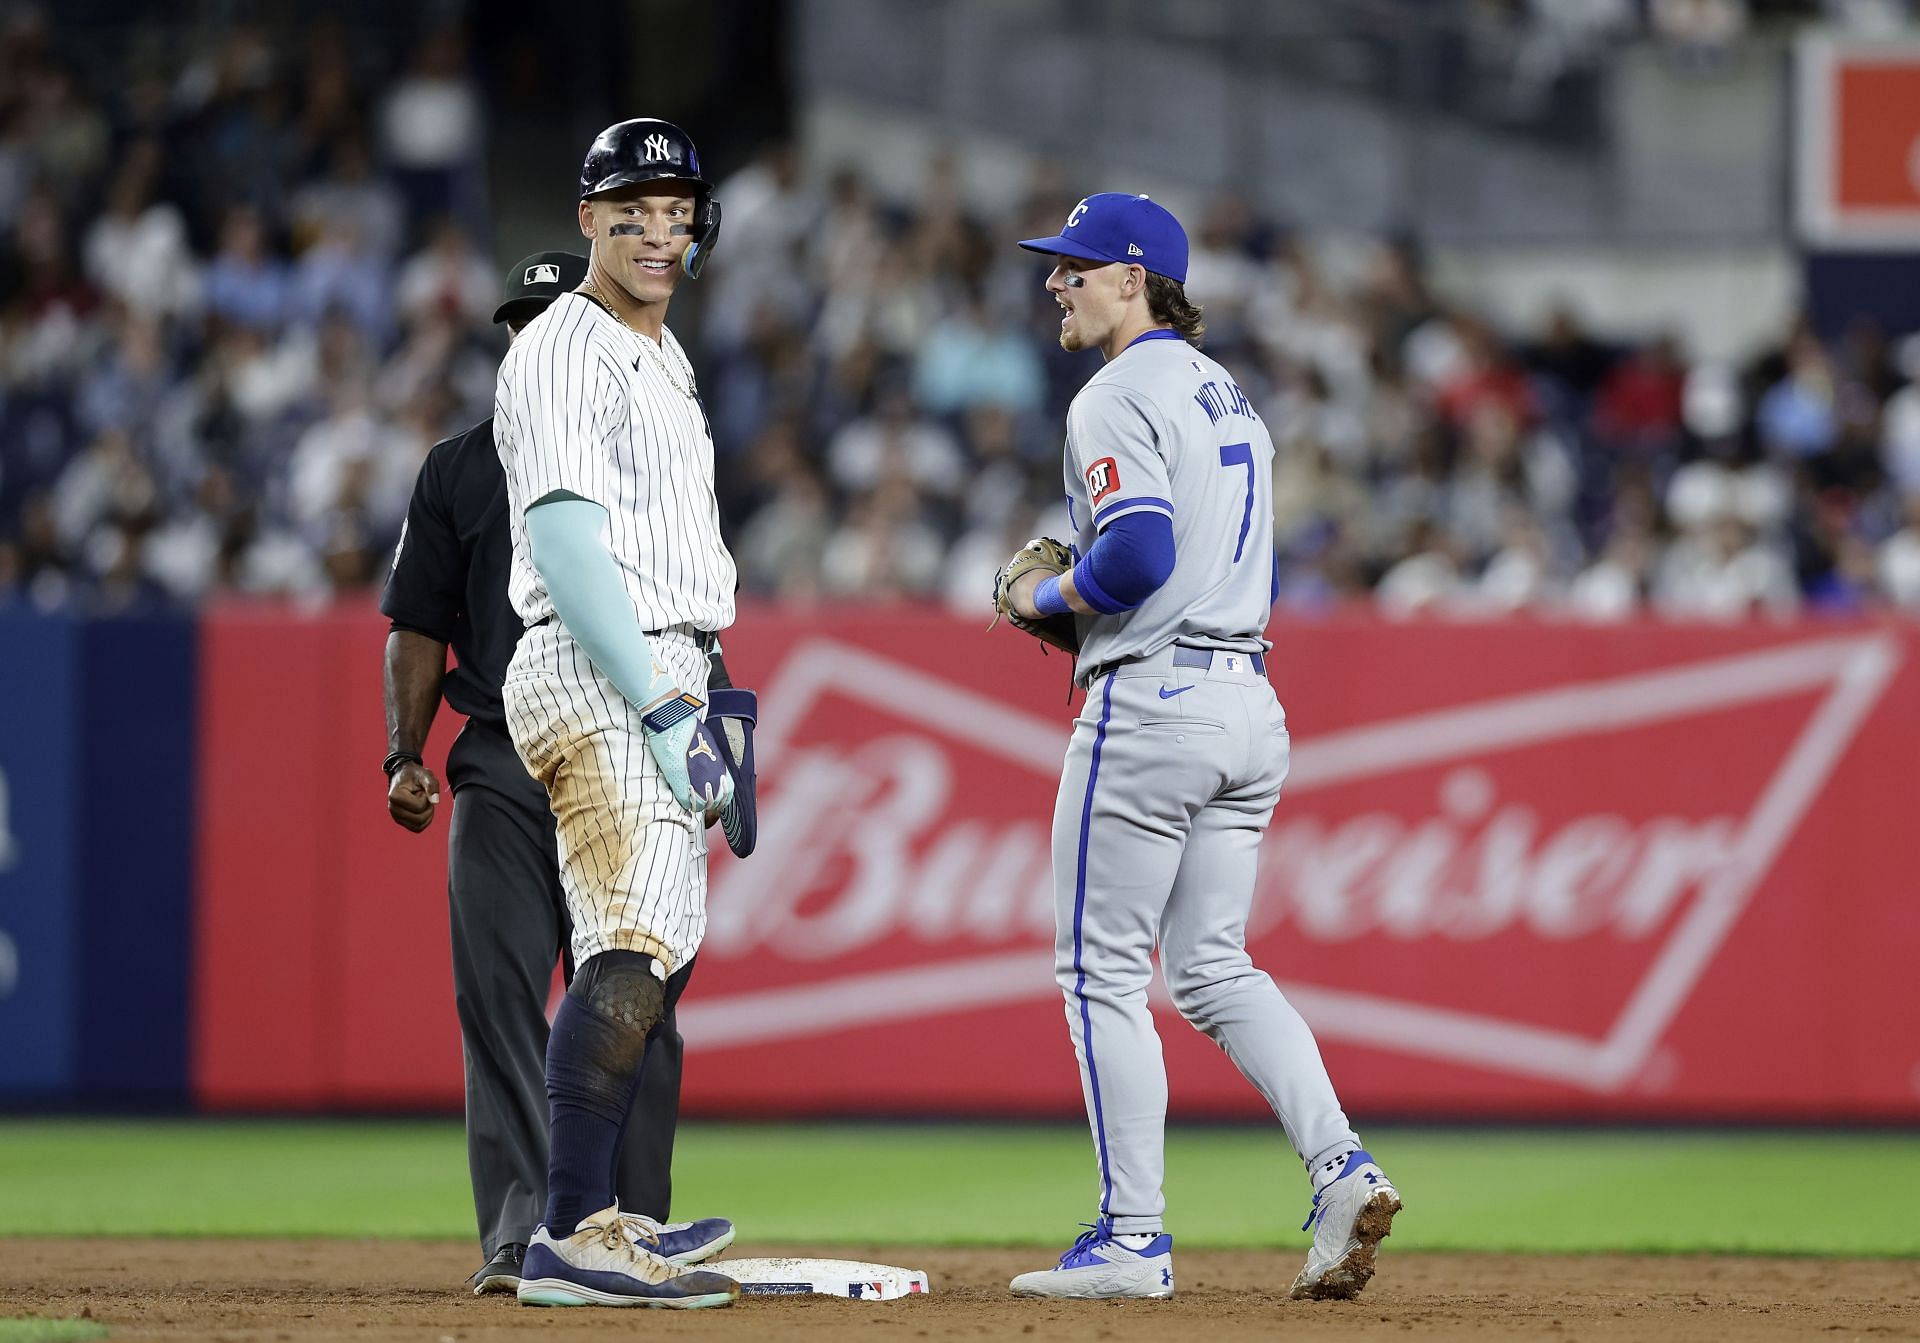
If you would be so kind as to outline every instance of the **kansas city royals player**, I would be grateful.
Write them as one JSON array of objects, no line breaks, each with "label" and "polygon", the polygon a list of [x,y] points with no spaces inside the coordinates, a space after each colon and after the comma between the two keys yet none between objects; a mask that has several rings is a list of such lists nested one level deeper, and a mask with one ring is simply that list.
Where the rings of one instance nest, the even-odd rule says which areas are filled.
[{"label": "kansas city royals player", "polygon": [[1273,599],[1271,478],[1274,449],[1266,427],[1225,369],[1199,352],[1200,312],[1184,298],[1188,240],[1174,215],[1146,197],[1106,193],[1079,202],[1059,235],[1019,244],[1057,259],[1046,285],[1064,309],[1059,340],[1065,349],[1099,348],[1107,362],[1075,398],[1068,415],[1065,474],[1078,563],[1059,578],[1029,573],[1011,592],[1015,612],[1030,619],[1074,611],[1081,649],[1075,675],[1088,694],[1071,739],[1053,820],[1057,969],[1095,1143],[1101,1197],[1096,1221],[1053,1268],[1016,1277],[1015,1294],[1056,1297],[1167,1297],[1175,1290],[1170,1239],[1162,1225],[1166,1076],[1146,997],[1155,945],[1175,1007],[1222,1048],[1273,1108],[1313,1180],[1312,1251],[1290,1290],[1295,1297],[1351,1297],[1364,1286],[1401,1199],[1348,1124],[1308,1027],[1244,948],[1260,843],[1289,765],[1286,718],[1266,677],[1264,631]]},{"label": "kansas city royals player", "polygon": [[663,323],[681,274],[696,275],[716,240],[719,216],[690,139],[670,123],[640,118],[606,128],[589,148],[580,177],[578,226],[591,243],[587,280],[527,326],[500,366],[494,436],[507,481],[512,558],[508,595],[525,626],[502,684],[510,732],[521,760],[549,793],[577,970],[553,1022],[545,1065],[551,1124],[547,1210],[526,1248],[517,1295],[522,1304],[698,1307],[730,1304],[740,1289],[728,1276],[674,1265],[633,1234],[614,1197],[614,1164],[650,1037],[664,1018],[667,981],[697,952],[706,926],[706,815],[726,806],[733,787],[703,713],[709,649],[734,617],[735,566],[720,537],[712,444],[687,358]]}]

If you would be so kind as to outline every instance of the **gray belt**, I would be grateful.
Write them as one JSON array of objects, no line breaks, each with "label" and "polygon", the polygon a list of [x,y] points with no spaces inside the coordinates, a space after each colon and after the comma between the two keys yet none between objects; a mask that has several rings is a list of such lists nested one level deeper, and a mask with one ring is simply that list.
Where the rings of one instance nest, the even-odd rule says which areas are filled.
[{"label": "gray belt", "polygon": [[[1231,654],[1235,650],[1219,650],[1176,645],[1173,650],[1172,664],[1179,667],[1210,668],[1216,655]],[[1142,660],[1137,657],[1125,657],[1096,665],[1088,674],[1088,683],[1125,665]],[[1256,653],[1238,655],[1247,657],[1254,672],[1264,678],[1266,671],[1264,654]]]}]

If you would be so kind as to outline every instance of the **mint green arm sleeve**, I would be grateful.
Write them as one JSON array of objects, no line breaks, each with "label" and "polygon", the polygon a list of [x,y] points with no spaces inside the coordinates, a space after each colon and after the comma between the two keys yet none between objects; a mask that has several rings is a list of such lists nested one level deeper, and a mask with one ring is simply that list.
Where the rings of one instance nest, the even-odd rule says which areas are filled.
[{"label": "mint green arm sleeve", "polygon": [[532,561],[546,587],[559,620],[597,668],[635,708],[643,709],[677,689],[670,675],[656,676],[650,641],[641,626],[613,558],[601,538],[608,516],[603,505],[575,497],[554,497],[529,507],[526,518]]}]

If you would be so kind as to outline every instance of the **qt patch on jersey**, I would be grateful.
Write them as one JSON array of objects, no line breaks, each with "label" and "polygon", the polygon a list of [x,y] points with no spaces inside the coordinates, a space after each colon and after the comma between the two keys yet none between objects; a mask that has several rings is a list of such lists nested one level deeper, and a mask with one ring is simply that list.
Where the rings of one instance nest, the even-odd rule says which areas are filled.
[{"label": "qt patch on jersey", "polygon": [[1085,477],[1092,504],[1096,505],[1121,487],[1116,460],[1112,457],[1105,457],[1091,464],[1087,469]]}]

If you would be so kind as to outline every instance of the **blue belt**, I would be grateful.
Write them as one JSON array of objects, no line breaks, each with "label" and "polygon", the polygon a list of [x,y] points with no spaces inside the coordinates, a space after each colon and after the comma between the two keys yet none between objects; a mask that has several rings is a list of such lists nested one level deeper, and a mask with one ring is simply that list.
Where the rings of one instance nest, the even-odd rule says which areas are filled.
[{"label": "blue belt", "polygon": [[[1175,645],[1171,663],[1177,667],[1210,668],[1216,655],[1234,653],[1236,650],[1220,650]],[[1087,674],[1089,683],[1130,663],[1140,661],[1139,657],[1125,657],[1097,665]],[[1247,657],[1254,672],[1263,677],[1267,674],[1264,655],[1258,652],[1249,654],[1242,653],[1238,655]]]}]

